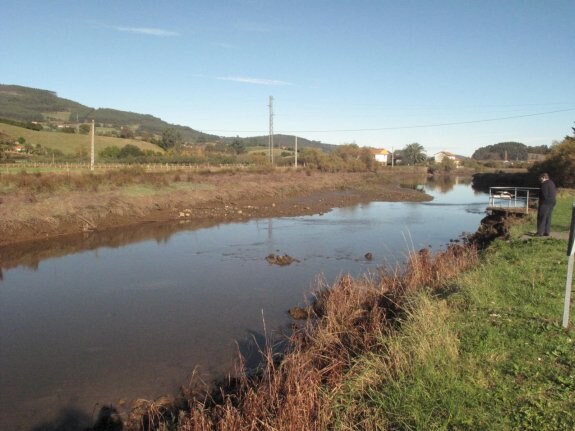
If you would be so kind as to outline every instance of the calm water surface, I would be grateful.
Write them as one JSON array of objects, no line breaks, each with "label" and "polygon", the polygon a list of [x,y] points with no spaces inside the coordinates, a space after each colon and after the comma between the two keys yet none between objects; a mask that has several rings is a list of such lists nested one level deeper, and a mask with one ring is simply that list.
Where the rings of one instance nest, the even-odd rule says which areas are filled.
[{"label": "calm water surface", "polygon": [[[128,404],[135,398],[154,398],[166,394],[174,394],[177,388],[188,383],[194,371],[208,378],[224,374],[231,366],[238,348],[247,355],[254,339],[260,341],[265,331],[278,330],[289,323],[287,308],[305,304],[316,278],[321,274],[329,284],[344,272],[357,275],[376,270],[378,266],[402,261],[409,250],[430,246],[437,251],[462,233],[476,231],[488,201],[485,195],[476,193],[466,184],[437,185],[427,184],[424,189],[435,198],[427,203],[389,203],[377,202],[339,209],[323,215],[250,221],[193,229],[188,226],[150,226],[78,240],[73,247],[54,244],[52,250],[40,250],[1,262],[0,300],[0,430],[52,429],[65,421],[84,423],[104,404]],[[300,261],[287,267],[269,265],[264,259],[270,253],[290,255]],[[373,260],[367,262],[363,255],[372,252]]]}]

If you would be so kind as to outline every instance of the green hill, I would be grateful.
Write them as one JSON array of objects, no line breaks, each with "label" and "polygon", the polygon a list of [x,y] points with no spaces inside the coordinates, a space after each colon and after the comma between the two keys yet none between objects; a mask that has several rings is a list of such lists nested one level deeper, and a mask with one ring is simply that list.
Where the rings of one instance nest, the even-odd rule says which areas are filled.
[{"label": "green hill", "polygon": [[[244,138],[224,137],[203,133],[186,126],[170,124],[157,117],[150,115],[117,110],[108,108],[95,109],[70,100],[58,97],[56,92],[14,85],[8,85],[0,84],[0,119],[4,119],[28,123],[38,123],[46,130],[57,130],[63,126],[77,127],[78,124],[95,122],[98,126],[98,133],[120,136],[122,129],[130,129],[135,137],[142,137],[147,139],[160,137],[166,129],[173,129],[178,132],[184,141],[190,143],[215,143],[220,142],[229,144],[238,139],[248,146],[268,147],[268,136],[260,136]],[[298,148],[315,147],[329,151],[335,149],[334,145],[298,138]],[[294,148],[294,136],[282,135],[274,135],[274,147],[279,148]],[[73,137],[64,137],[65,141],[73,141]],[[122,146],[130,142],[123,140]]]},{"label": "green hill", "polygon": [[217,141],[220,137],[203,133],[186,126],[173,125],[153,116],[105,108],[95,109],[70,100],[58,97],[56,92],[13,85],[6,85],[0,84],[0,118],[28,122],[39,122],[46,128],[65,125],[74,126],[79,123],[90,123],[93,119],[97,124],[119,131],[123,127],[129,127],[138,136],[154,136],[161,135],[164,130],[170,128],[176,129],[185,141],[195,142],[199,139],[206,141]]}]

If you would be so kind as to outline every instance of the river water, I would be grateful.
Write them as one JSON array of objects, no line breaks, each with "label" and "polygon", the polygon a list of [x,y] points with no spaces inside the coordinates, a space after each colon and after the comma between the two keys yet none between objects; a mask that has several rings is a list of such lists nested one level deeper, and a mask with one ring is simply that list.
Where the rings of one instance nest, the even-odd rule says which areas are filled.
[{"label": "river water", "polygon": [[[75,239],[72,244],[50,243],[50,247],[29,251],[0,264],[0,430],[55,430],[65,425],[87,424],[102,405],[128,406],[134,398],[152,399],[177,392],[178,387],[188,385],[193,374],[209,379],[228,372],[239,350],[251,361],[255,343],[263,344],[264,334],[277,333],[291,321],[286,312],[291,306],[304,306],[319,278],[330,284],[342,273],[358,275],[376,271],[379,266],[401,263],[409,251],[427,247],[437,251],[464,232],[475,232],[485,211],[487,196],[473,191],[468,183],[423,184],[424,190],[435,198],[425,203],[373,202],[335,210],[322,215],[258,220],[207,227],[175,224],[167,226],[150,225]],[[299,260],[289,266],[270,265],[264,258],[269,254],[287,254]],[[363,257],[370,252],[373,260]]]}]

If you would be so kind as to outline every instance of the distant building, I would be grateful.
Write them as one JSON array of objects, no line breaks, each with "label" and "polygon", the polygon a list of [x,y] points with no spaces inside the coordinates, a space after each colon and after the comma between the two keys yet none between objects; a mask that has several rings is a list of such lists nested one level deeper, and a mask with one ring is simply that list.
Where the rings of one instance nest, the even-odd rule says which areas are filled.
[{"label": "distant building", "polygon": [[389,151],[388,151],[384,149],[372,149],[371,152],[373,154],[376,161],[383,164],[387,164],[388,162]]},{"label": "distant building", "polygon": [[460,157],[459,157],[452,153],[445,151],[440,151],[434,155],[434,160],[436,163],[440,163],[446,158],[453,160],[455,162],[456,166],[459,166],[460,162]]}]

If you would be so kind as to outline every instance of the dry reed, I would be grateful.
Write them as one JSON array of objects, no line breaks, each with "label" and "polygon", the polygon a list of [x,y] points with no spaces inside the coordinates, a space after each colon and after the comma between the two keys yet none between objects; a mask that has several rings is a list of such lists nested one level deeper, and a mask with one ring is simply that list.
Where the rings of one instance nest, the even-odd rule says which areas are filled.
[{"label": "dry reed", "polygon": [[[382,271],[379,277],[353,279],[349,276],[343,276],[330,288],[322,287],[318,288],[315,311],[305,324],[294,329],[290,337],[287,350],[279,357],[268,344],[264,349],[264,362],[260,370],[251,376],[243,372],[240,360],[238,378],[231,379],[209,395],[190,395],[187,409],[177,414],[163,403],[140,404],[140,420],[133,420],[127,429],[161,429],[159,419],[165,419],[168,411],[170,420],[178,422],[175,429],[182,431],[216,430],[220,431],[255,430],[309,431],[332,429],[336,420],[333,408],[334,399],[356,360],[361,356],[390,354],[384,361],[391,362],[397,360],[396,369],[401,369],[404,358],[381,343],[394,333],[408,315],[408,300],[420,289],[440,290],[446,287],[451,278],[477,262],[477,250],[469,245],[452,244],[444,251],[432,255],[427,249],[412,253],[404,270]],[[376,426],[366,418],[365,430]],[[342,429],[348,429],[345,425],[337,424]]]}]

